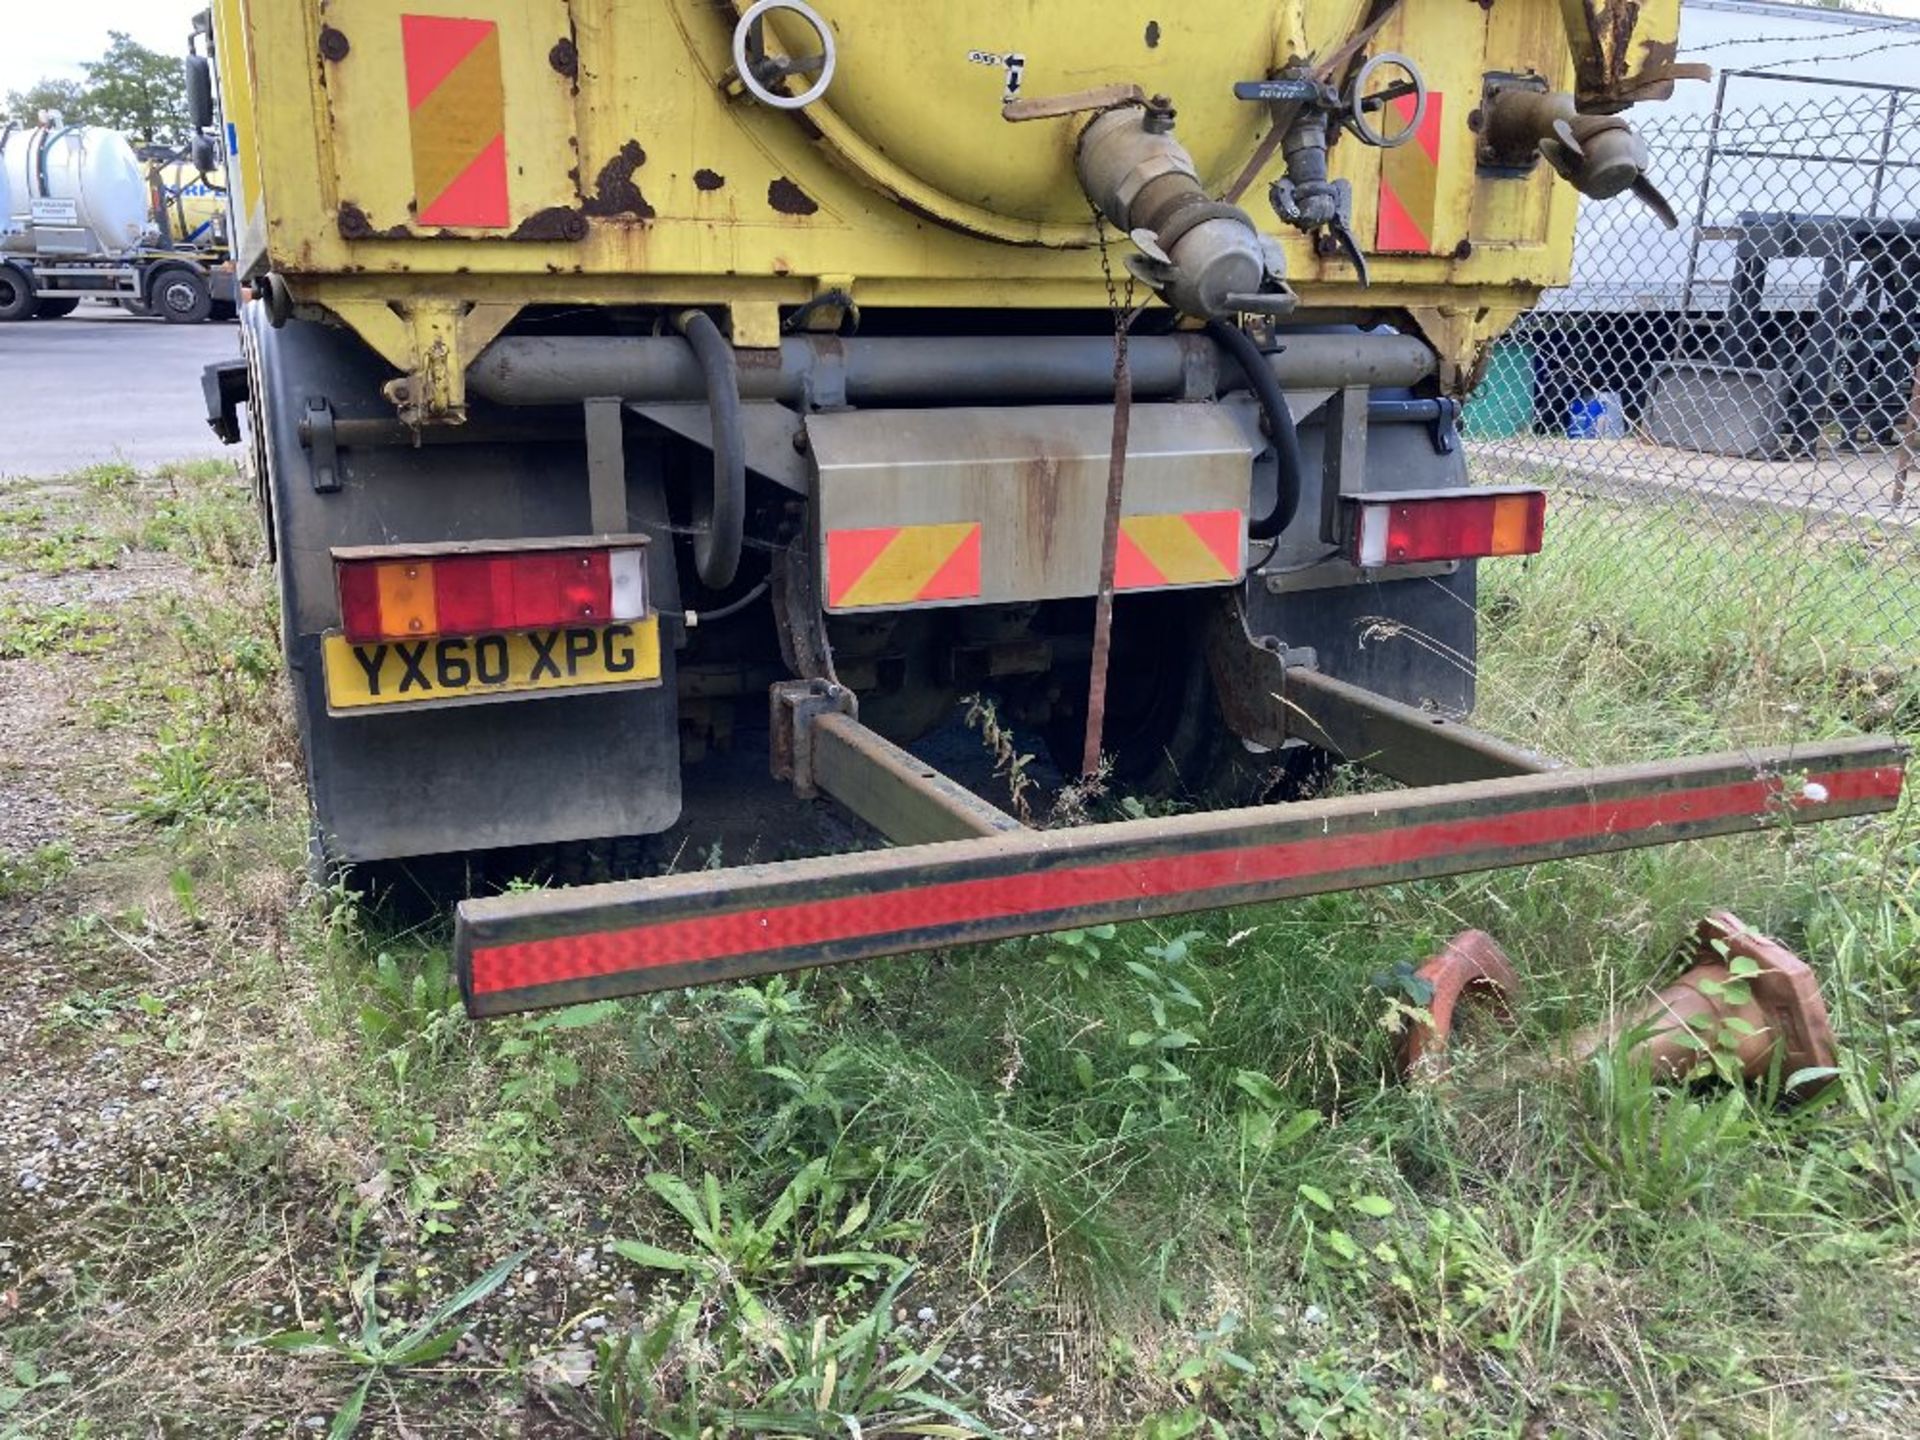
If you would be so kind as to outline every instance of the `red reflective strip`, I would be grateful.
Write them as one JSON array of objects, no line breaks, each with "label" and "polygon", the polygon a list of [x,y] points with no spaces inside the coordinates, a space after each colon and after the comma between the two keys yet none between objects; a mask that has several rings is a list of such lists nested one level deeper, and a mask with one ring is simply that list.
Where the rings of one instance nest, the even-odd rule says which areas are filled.
[{"label": "red reflective strip", "polygon": [[1190,512],[1185,517],[1189,525],[1229,576],[1239,576],[1243,569],[1242,541],[1247,523],[1245,515],[1237,510],[1208,512]]},{"label": "red reflective strip", "polygon": [[418,217],[422,225],[492,227],[504,226],[508,221],[510,200],[505,137],[504,133],[495,136],[441,193],[422,206]]},{"label": "red reflective strip", "polygon": [[828,584],[828,604],[839,605],[858,581],[899,534],[902,526],[830,530],[826,537]]},{"label": "red reflective strip", "polygon": [[[472,993],[486,994],[602,975],[957,925],[1011,915],[1042,915],[1097,904],[1206,892],[1303,877],[1414,864],[1422,860],[1524,847],[1601,834],[1637,833],[1668,825],[1760,813],[1780,795],[1779,780],[1759,779],[1701,789],[1557,806],[1487,818],[1432,822],[1380,831],[1045,870],[640,925],[618,930],[474,948],[471,959]],[[1904,775],[1897,766],[1812,776],[1833,801],[1898,797]],[[1817,808],[1797,796],[1795,806]]]},{"label": "red reflective strip", "polygon": [[975,524],[953,553],[921,588],[916,598],[922,601],[961,599],[979,596],[982,588],[981,543],[981,527]]},{"label": "red reflective strip", "polygon": [[1114,584],[1117,590],[1163,587],[1168,584],[1166,576],[1131,536],[1124,529],[1119,532],[1115,560]]},{"label": "red reflective strip", "polygon": [[377,566],[373,563],[339,564],[337,571],[342,631],[348,640],[357,642],[377,640],[383,633],[380,608]]},{"label": "red reflective strip", "polygon": [[497,28],[494,20],[406,14],[400,16],[409,108],[417,108]]}]

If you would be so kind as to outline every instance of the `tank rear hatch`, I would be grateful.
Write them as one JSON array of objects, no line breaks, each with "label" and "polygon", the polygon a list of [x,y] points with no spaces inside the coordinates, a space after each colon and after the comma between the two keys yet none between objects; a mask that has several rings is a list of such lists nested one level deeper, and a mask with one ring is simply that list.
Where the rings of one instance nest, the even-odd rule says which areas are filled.
[{"label": "tank rear hatch", "polygon": [[[881,190],[946,223],[977,234],[1020,243],[1077,244],[1092,239],[1092,215],[1074,173],[1073,148],[1085,115],[1030,121],[1012,133],[1002,114],[1006,104],[1130,84],[1174,98],[1181,140],[1197,162],[1203,183],[1216,194],[1239,174],[1267,126],[1265,108],[1235,99],[1234,84],[1263,77],[1293,57],[1329,52],[1363,23],[1364,0],[1195,1],[1072,6],[1001,0],[955,7],[840,1],[817,8],[831,32],[837,60],[831,82],[804,115],[838,161]],[[806,57],[823,49],[807,21],[789,9],[767,13],[768,50]],[[797,95],[805,76],[787,84]]]}]

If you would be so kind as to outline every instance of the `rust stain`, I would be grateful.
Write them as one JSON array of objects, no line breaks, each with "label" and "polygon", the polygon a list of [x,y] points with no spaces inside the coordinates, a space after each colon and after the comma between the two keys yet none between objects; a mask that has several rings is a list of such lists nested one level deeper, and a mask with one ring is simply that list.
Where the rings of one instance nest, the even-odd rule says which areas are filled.
[{"label": "rust stain", "polygon": [[779,177],[770,183],[768,190],[768,202],[773,209],[782,214],[794,216],[808,216],[818,212],[819,204],[791,180],[785,177]]},{"label": "rust stain", "polygon": [[329,25],[321,28],[318,37],[318,52],[322,59],[334,62],[344,60],[350,51],[350,43],[347,36],[337,28]]},{"label": "rust stain", "polygon": [[636,140],[630,140],[599,170],[595,183],[595,194],[583,202],[582,209],[588,215],[607,217],[626,215],[650,221],[656,213],[632,178],[635,171],[646,163],[646,152]]},{"label": "rust stain", "polygon": [[1058,494],[1059,461],[1056,456],[1043,452],[1028,459],[1024,465],[1025,473],[1021,487],[1026,516],[1026,535],[1038,538],[1040,559],[1043,568],[1051,559],[1054,546],[1058,516]]},{"label": "rust stain", "polygon": [[355,203],[348,201],[340,204],[337,213],[337,227],[342,238],[352,241],[374,239],[411,239],[412,233],[404,224],[397,224],[382,230],[376,230],[366,212]]},{"label": "rust stain", "polygon": [[703,168],[696,171],[693,178],[697,188],[704,192],[716,191],[725,185],[725,177],[710,168]]},{"label": "rust stain", "polygon": [[544,208],[528,216],[507,238],[518,241],[549,242],[556,241],[576,242],[586,238],[589,230],[587,219],[580,211],[564,206],[554,206]]},{"label": "rust stain", "polygon": [[579,56],[577,46],[571,38],[562,38],[553,45],[548,54],[548,63],[554,71],[570,79],[577,79],[579,71]]},{"label": "rust stain", "polygon": [[1145,28],[1144,39],[1148,49],[1158,49],[1162,36],[1161,26],[1157,20],[1149,20]]}]

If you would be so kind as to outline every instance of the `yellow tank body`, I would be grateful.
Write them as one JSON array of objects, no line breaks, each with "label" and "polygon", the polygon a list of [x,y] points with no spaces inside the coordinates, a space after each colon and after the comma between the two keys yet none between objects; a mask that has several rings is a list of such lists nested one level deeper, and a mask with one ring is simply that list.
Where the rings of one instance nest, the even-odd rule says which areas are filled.
[{"label": "yellow tank body", "polygon": [[218,249],[223,245],[225,205],[224,176],[216,169],[203,176],[188,162],[175,162],[159,168],[156,175],[156,204],[164,208],[167,227],[177,245],[203,249]]},{"label": "yellow tank body", "polygon": [[[242,274],[279,274],[294,301],[328,310],[433,393],[428,414],[459,411],[462,367],[524,306],[686,303],[725,308],[736,347],[772,345],[783,308],[843,290],[863,308],[1103,309],[1108,304],[1095,225],[1073,161],[1085,114],[1012,122],[1006,105],[1119,85],[1172,99],[1182,141],[1211,194],[1238,201],[1281,246],[1300,310],[1404,316],[1440,352],[1443,380],[1459,389],[1497,332],[1567,274],[1577,197],[1545,164],[1496,170],[1479,163],[1481,98],[1489,75],[1527,75],[1601,113],[1670,90],[1678,0],[1628,4],[1583,0],[1225,0],[924,4],[885,0],[817,0],[837,55],[824,95],[802,109],[781,109],[743,92],[733,69],[733,38],[746,4],[680,0],[215,0],[214,32]],[[1273,76],[1291,60],[1338,61],[1344,48],[1412,57],[1432,97],[1417,143],[1382,151],[1343,137],[1330,151],[1331,176],[1352,182],[1351,228],[1372,265],[1369,289],[1337,249],[1277,223],[1263,196],[1283,168],[1270,105],[1235,98],[1234,84]],[[785,10],[766,20],[767,47],[807,50],[807,26]],[[813,77],[779,82],[794,94]]]}]

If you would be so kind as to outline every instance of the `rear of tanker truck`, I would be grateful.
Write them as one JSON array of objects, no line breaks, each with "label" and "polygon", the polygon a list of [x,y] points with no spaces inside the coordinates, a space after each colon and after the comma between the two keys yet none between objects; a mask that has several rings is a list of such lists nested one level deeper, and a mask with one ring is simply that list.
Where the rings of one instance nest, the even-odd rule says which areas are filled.
[{"label": "rear of tanker truck", "polygon": [[[1677,6],[1420,0],[922,5],[861,1],[217,0],[201,43],[215,58],[236,264],[249,287],[244,362],[207,376],[215,426],[248,443],[280,580],[284,634],[320,846],[338,863],[656,835],[681,818],[683,767],[770,713],[769,777],[841,802],[900,847],[873,855],[466,903],[458,945],[476,1014],[940,943],[1763,824],[1777,793],[1734,765],[1586,780],[1462,725],[1472,705],[1476,565],[1538,550],[1546,522],[1538,489],[1471,487],[1454,420],[1495,336],[1566,274],[1578,193],[1663,210],[1626,108],[1671,93]],[[1241,808],[1055,834],[1033,831],[920,762],[908,748],[980,691],[1078,771],[1089,719],[1116,784]],[[1234,775],[1295,771],[1326,751],[1449,793],[1326,814],[1233,791]],[[1899,785],[1884,748],[1834,755],[1804,818],[1882,807]],[[1472,826],[1488,810],[1520,816],[1497,836]],[[1592,802],[1578,822],[1546,822],[1578,793]]]}]

